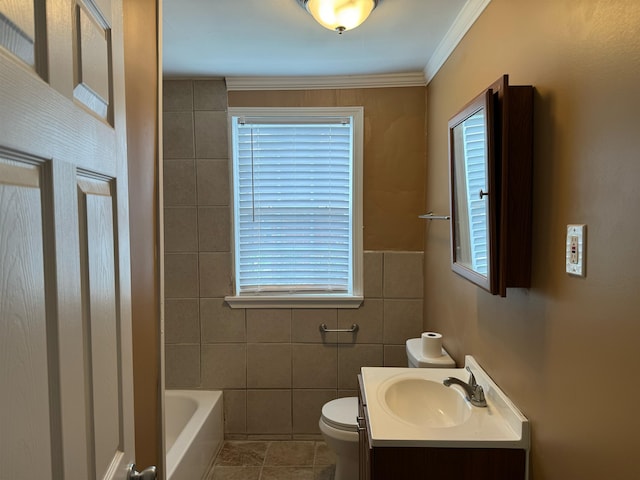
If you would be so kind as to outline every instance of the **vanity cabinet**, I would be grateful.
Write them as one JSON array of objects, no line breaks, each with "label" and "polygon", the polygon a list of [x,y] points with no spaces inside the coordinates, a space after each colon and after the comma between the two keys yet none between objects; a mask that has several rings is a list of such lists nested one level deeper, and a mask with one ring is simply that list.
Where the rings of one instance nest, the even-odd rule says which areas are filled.
[{"label": "vanity cabinet", "polygon": [[372,446],[371,434],[362,378],[358,375],[359,390],[358,421],[360,457],[360,471],[359,480],[519,480],[526,480],[526,452],[522,449],[500,448],[455,448],[388,446],[380,447]]}]

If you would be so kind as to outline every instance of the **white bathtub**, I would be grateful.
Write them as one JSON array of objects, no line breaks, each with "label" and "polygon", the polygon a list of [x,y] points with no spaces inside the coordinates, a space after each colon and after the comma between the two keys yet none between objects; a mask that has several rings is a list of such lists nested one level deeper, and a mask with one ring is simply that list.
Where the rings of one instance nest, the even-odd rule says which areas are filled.
[{"label": "white bathtub", "polygon": [[200,480],[203,476],[213,457],[217,454],[223,443],[223,400],[222,391],[177,390],[166,390],[165,395],[165,436],[167,480]]}]

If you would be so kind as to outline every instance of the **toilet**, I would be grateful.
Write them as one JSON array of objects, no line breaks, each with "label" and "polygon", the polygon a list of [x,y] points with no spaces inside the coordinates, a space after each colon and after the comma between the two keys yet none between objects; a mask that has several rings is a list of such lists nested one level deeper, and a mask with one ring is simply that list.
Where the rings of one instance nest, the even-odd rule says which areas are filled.
[{"label": "toilet", "polygon": [[[322,408],[322,413],[319,423],[320,430],[328,446],[336,454],[336,468],[334,480],[357,480],[359,473],[359,454],[357,417],[358,413],[358,397],[345,397],[329,401]],[[421,338],[414,338],[406,341],[406,349],[409,367],[416,368],[455,368],[455,363],[443,347],[441,357],[425,357],[422,353]]]},{"label": "toilet", "polygon": [[319,423],[320,430],[328,446],[336,454],[336,467],[334,480],[357,480],[359,473],[359,438],[356,420],[358,409],[358,397],[345,397],[329,401],[322,408],[322,413]]}]

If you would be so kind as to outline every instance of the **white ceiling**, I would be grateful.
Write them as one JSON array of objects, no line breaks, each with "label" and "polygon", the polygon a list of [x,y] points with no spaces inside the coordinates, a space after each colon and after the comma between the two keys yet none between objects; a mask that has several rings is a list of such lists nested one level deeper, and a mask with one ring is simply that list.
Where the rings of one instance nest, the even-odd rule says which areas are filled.
[{"label": "white ceiling", "polygon": [[163,0],[163,73],[168,77],[189,76],[249,77],[281,76],[286,77],[402,74],[429,71],[428,65],[437,56],[445,59],[453,46],[446,51],[447,44],[457,42],[490,0],[381,0],[368,19],[360,27],[340,35],[322,27],[294,0]]}]

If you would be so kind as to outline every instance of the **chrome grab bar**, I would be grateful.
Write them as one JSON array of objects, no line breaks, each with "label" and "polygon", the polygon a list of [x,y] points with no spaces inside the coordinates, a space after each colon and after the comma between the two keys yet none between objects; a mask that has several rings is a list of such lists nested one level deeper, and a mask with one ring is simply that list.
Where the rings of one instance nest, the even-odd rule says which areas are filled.
[{"label": "chrome grab bar", "polygon": [[335,333],[333,332],[342,333],[353,333],[358,332],[359,328],[358,324],[354,324],[350,327],[352,328],[344,329],[329,329],[326,324],[322,323],[319,327],[320,331],[324,333]]}]

